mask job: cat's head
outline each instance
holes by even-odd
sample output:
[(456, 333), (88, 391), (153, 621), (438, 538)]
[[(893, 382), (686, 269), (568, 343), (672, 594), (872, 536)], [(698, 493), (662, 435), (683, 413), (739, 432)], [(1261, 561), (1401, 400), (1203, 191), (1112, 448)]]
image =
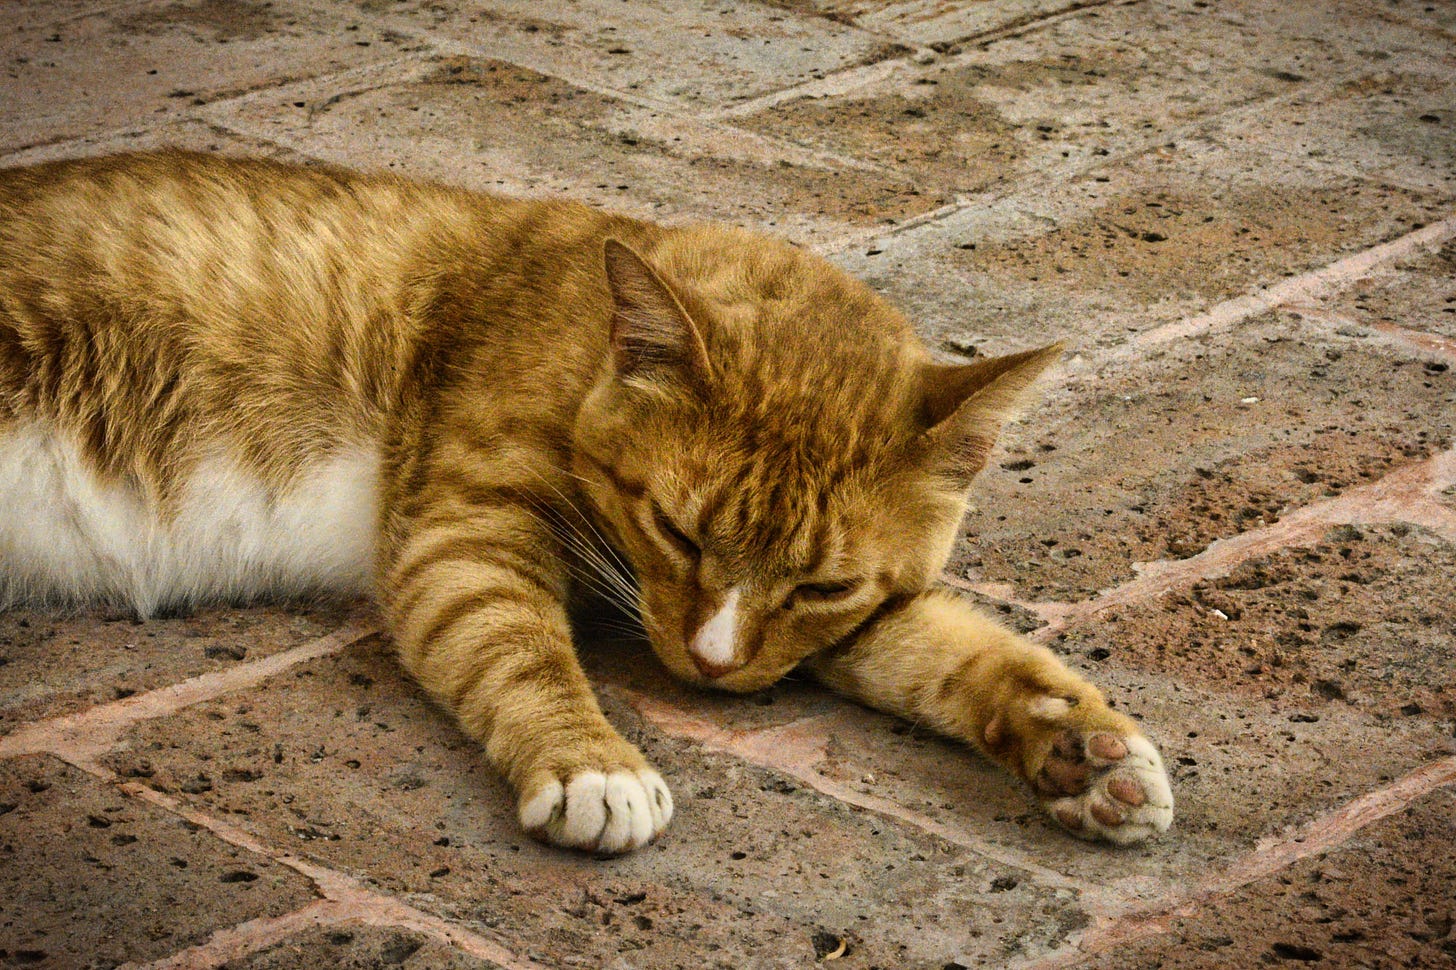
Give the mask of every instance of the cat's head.
[(811, 654), (841, 642), (878, 612), (933, 583), (949, 555), (963, 511), (967, 486), (984, 464), (1004, 420), (1028, 385), (1060, 352), (1059, 346), (962, 365), (935, 364), (902, 317), (864, 285), (826, 263), (786, 245), (718, 227), (672, 233), (643, 256), (613, 240), (605, 245), (606, 272), (613, 306), (610, 361), (581, 410), (574, 431), (574, 469), (600, 520), (630, 559), (641, 587), (640, 607), (654, 650), (671, 671), (686, 679), (731, 690), (754, 690), (774, 682)]

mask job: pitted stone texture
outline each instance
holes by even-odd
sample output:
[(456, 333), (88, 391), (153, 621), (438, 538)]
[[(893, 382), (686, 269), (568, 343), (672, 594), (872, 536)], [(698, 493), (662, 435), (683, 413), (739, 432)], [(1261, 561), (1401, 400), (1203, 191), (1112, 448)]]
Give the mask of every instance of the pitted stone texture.
[(1447, 787), (1418, 800), (1406, 810), (1370, 825), (1337, 847), (1301, 861), (1289, 869), (1198, 908), (1193, 915), (1172, 920), (1168, 932), (1120, 946), (1078, 967), (1100, 970), (1219, 970), (1232, 966), (1301, 966), (1358, 967), (1385, 970), (1407, 967), (1448, 967), (1456, 963), (1456, 903), (1450, 889), (1456, 882), (1456, 858), (1450, 850), (1456, 831), (1456, 792)]
[(1293, 710), (1290, 720), (1314, 722), (1330, 708), (1353, 708), (1384, 721), (1424, 716), (1444, 723), (1448, 734), (1456, 725), (1456, 669), (1451, 662), (1451, 645), (1456, 642), (1456, 622), (1447, 606), (1451, 576), (1456, 575), (1456, 545), (1421, 529), (1401, 524), (1377, 528), (1336, 527), (1313, 547), (1284, 550), (1244, 562), (1226, 576), (1201, 581), (1187, 591), (1171, 593), (1150, 604), (1126, 607), (1098, 617), (1094, 625), (1069, 632), (1064, 649), (1107, 656), (1118, 664), (1172, 675), (1182, 670), (1190, 680), (1237, 694), (1276, 699)]
[(1079, 0), (999, 0), (993, 3), (977, 0), (904, 0), (900, 2), (874, 2), (870, 0), (769, 0), (777, 5), (793, 9), (810, 9), (827, 18), (855, 23), (865, 28), (908, 42), (944, 50), (962, 41), (999, 31), (1025, 26), (1083, 5)]
[(42, 611), (17, 609), (0, 612), (0, 734), (5, 734), (30, 721), (72, 713), (98, 703), (114, 701), (192, 677), (277, 653), (325, 635), (340, 626), (347, 614), (344, 607), (287, 608), (261, 607), (248, 609), (207, 608), (184, 617), (138, 621), (128, 616), (95, 611), (64, 617)]
[(1448, 197), (1315, 170), (1295, 158), (1276, 157), (1271, 150), (1232, 151), (1207, 140), (1185, 140), (1112, 167), (1053, 181), (985, 202), (836, 257), (841, 265), (865, 279), (911, 314), (932, 344), (954, 339), (993, 352), (1058, 338), (1084, 350), (1122, 345), (1131, 334), (1196, 314), (1283, 277), (1310, 271), (1447, 215)]
[(1422, 53), (1406, 51), (1391, 55), (1384, 49), (1392, 38), (1383, 30), (1359, 50), (1375, 60), (1369, 68), (1321, 91), (1303, 87), (1276, 111), (1252, 109), (1235, 113), (1221, 123), (1216, 137), (1223, 145), (1288, 158), (1311, 170), (1373, 179), (1419, 191), (1450, 196), (1456, 192), (1456, 111), (1450, 107), (1456, 97), (1455, 57), (1447, 49)]
[(482, 55), (500, 57), (540, 71), (663, 102), (680, 102), (700, 108), (734, 102), (840, 70), (907, 53), (906, 49), (875, 35), (832, 20), (797, 16), (759, 4), (698, 4), (656, 0), (626, 4), (613, 0), (597, 0), (524, 6), (507, 0), (477, 0), (449, 5), (413, 0), (357, 0), (356, 7), (378, 23), (447, 40)]
[(1007, 447), (973, 485), (965, 543), (952, 562), (975, 580), (1012, 584), (1020, 599), (1078, 601), (1135, 577), (1135, 563), (1194, 556), (1214, 541), (1279, 521), (1290, 509), (1341, 495), (1448, 447), (1456, 430), (1456, 374), (1428, 370), (1429, 357), (1280, 313), (1270, 314), (1231, 331), (1175, 341), (1096, 369), (1073, 358), (1068, 376), (1007, 435)]
[(303, 968), (336, 968), (340, 970), (379, 970), (397, 966), (405, 970), (492, 970), (497, 964), (473, 957), (438, 942), (405, 930), (341, 923), (310, 930), (241, 958), (225, 962), (218, 970), (299, 970)]
[(625, 689), (647, 694), (646, 706), (661, 696), (677, 709), (664, 716), (702, 718), (721, 728), (706, 744), (730, 744), (740, 756), (794, 766), (793, 786), (824, 787), (845, 797), (884, 800), (960, 834), (963, 842), (1110, 889), (1114, 897), (1151, 899), (1195, 885), (1221, 864), (1427, 762), (1434, 755), (1456, 750), (1448, 725), (1419, 717), (1371, 715), (1351, 704), (1332, 704), (1311, 720), (1308, 706), (1283, 697), (1268, 698), (1198, 679), (1182, 667), (1166, 673), (1108, 659), (1107, 650), (1116, 648), (1119, 625), (1095, 622), (1080, 637), (1053, 644), (1083, 675), (1102, 688), (1116, 708), (1134, 717), (1159, 748), (1171, 775), (1176, 808), (1172, 831), (1140, 845), (1118, 850), (1091, 848), (1069, 837), (1036, 806), (1029, 791), (967, 747), (807, 687), (787, 685), (748, 698), (724, 699), (688, 689), (650, 686), (650, 658), (631, 659), (615, 671), (602, 662), (593, 669), (608, 698)]
[(17, 148), (170, 119), (199, 104), (243, 90), (386, 59), (401, 53), (401, 37), (329, 10), (310, 10), (287, 3), (144, 0), (137, 2), (77, 5), (69, 12), (50, 4), (8, 4), (0, 55), (8, 70), (0, 78), (0, 150)]
[(213, 931), (256, 918), (282, 915), (315, 899), (308, 881), (290, 870), (217, 840), (214, 836), (142, 802), (127, 797), (82, 772), (43, 756), (0, 761), (0, 965), (49, 967), (114, 967), (124, 962), (153, 960), (204, 941)]
[[(636, 967), (668, 967), (708, 958), (712, 966), (802, 966), (814, 959), (816, 934), (846, 938), (859, 966), (917, 965), (971, 952), (995, 964), (1016, 953), (1038, 954), (1058, 947), (1087, 920), (1074, 890), (1047, 888), (1013, 865), (1000, 864), (895, 821), (837, 802), (775, 773), (660, 735), (609, 693), (607, 714), (665, 775), (678, 804), (672, 825), (656, 844), (609, 862), (535, 844), (516, 826), (513, 797), (487, 766), (478, 746), (464, 738), (399, 675), (383, 644), (375, 643), (303, 666), (256, 689), (136, 728), (108, 764), (129, 774), (316, 861), (366, 878), (385, 892), (410, 895), (411, 904), (476, 930), (527, 957), (555, 963), (572, 954), (596, 967), (621, 957)], [(1017, 891), (987, 894), (986, 887), (1004, 877)]]
[[(1377, 327), (1392, 326), (1419, 333), (1435, 334), (1456, 342), (1456, 240), (1449, 240), (1436, 251), (1421, 258), (1406, 261), (1359, 282), (1339, 298), (1326, 303), (1336, 314), (1357, 323)], [(1436, 374), (1456, 365), (1449, 352), (1438, 357), (1434, 353), (1425, 365)]]
[[(1196, 123), (1241, 106), (1291, 98), (1301, 89), (1328, 95), (1320, 81), (1360, 69), (1390, 70), (1388, 53), (1335, 45), (1348, 40), (1349, 24), (1336, 17), (1312, 16), (1288, 4), (1247, 2), (1214, 10), (1186, 5), (1107, 5), (987, 44), (973, 55), (902, 71), (887, 80), (827, 97), (809, 97), (768, 107), (739, 123), (823, 149), (873, 160), (915, 174), (920, 183), (954, 193), (972, 192), (1032, 174), (1079, 170), (1108, 157), (1159, 146)], [(933, 27), (944, 4), (900, 4), (900, 17)], [(1015, 18), (1015, 4), (956, 4), (959, 15)], [(1395, 39), (1436, 52), (1439, 45), (1408, 29), (1394, 29)], [(1226, 20), (1227, 7), (1245, 8), (1251, 22), (1235, 27)], [(1279, 105), (1256, 113), (1287, 120), (1292, 110)], [(1297, 21), (1298, 32), (1281, 31), (1272, 23)], [(1436, 78), (1424, 74), (1418, 83), (1441, 90)], [(1356, 124), (1346, 117), (1342, 131)], [(1444, 158), (1436, 167), (1451, 171)]]
[(174, 147), (192, 151), (263, 158), (300, 164), (316, 163), (305, 155), (265, 141), (235, 134), (192, 118), (183, 118), (151, 127), (119, 132), (92, 134), (61, 142), (53, 142), (0, 156), (0, 166), (13, 167), (73, 158)]
[(903, 175), (862, 169), (846, 170), (753, 136), (708, 127), (628, 104), (500, 60), (453, 56), (364, 70), (243, 98), (203, 112), (217, 123), (339, 163), (449, 181), (474, 188), (527, 196), (560, 195), (663, 221), (709, 218), (756, 226), (823, 245), (881, 222), (923, 212), (942, 202)]

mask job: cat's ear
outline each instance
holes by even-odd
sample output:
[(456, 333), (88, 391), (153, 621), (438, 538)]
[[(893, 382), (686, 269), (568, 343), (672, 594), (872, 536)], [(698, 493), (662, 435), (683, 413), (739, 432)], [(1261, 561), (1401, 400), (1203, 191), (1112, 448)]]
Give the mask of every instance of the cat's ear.
[(609, 238), (604, 245), (606, 275), (613, 303), (610, 340), (616, 371), (621, 378), (668, 379), (702, 385), (709, 375), (707, 351), (701, 335), (672, 289), (640, 255), (618, 240)]
[(952, 479), (967, 484), (985, 465), (1003, 424), (1012, 417), (1035, 379), (1063, 353), (1063, 344), (1057, 343), (1039, 349), (957, 365), (928, 364), (924, 369), (921, 420), (937, 456), (937, 462)]

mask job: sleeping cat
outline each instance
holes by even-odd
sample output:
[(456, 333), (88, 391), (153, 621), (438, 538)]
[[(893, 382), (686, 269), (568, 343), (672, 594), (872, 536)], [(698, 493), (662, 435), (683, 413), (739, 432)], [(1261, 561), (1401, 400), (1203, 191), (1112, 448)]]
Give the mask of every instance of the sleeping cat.
[(517, 792), (520, 824), (549, 843), (612, 854), (645, 845), (667, 826), (674, 807), (665, 781), (605, 719), (574, 654), (568, 607), (594, 592), (631, 601), (661, 662), (676, 676), (701, 686), (752, 692), (801, 667), (840, 693), (966, 741), (1026, 781), (1059, 824), (1078, 836), (1130, 844), (1170, 826), (1173, 802), (1159, 755), (1134, 724), (1046, 650), (1001, 628), (934, 584), (956, 537), (968, 487), (1018, 398), (1059, 353), (1057, 346), (960, 365), (934, 363), (903, 317), (858, 281), (792, 246), (723, 226), (661, 227), (567, 202), (517, 201), (390, 177), (166, 151), (0, 171), (0, 603), (121, 604), (144, 616), (163, 608), (322, 591), (376, 595), (405, 669), (477, 739)]

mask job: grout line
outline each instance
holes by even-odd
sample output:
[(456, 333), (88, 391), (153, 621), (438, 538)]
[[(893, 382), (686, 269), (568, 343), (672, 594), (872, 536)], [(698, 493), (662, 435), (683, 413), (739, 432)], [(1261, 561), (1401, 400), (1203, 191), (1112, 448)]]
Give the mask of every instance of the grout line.
[(937, 58), (935, 48), (895, 33), (893, 29), (863, 24), (856, 19), (854, 25), (857, 29), (910, 49), (906, 54), (869, 64), (847, 67), (818, 78), (706, 112), (703, 116), (713, 120), (730, 120), (747, 116), (797, 100), (843, 96), (885, 81), (904, 71), (953, 69), (975, 61), (979, 49), (1001, 40), (1018, 36), (1079, 15), (1088, 10), (1113, 5), (1131, 5), (1142, 0), (1088, 0), (1043, 14), (1036, 14), (940, 43), (959, 48), (971, 46), (978, 49)]
[(1435, 247), (1456, 235), (1456, 214), (1394, 239), (1340, 259), (1321, 268), (1282, 280), (1261, 291), (1228, 300), (1195, 317), (1169, 323), (1138, 334), (1122, 345), (1122, 349), (1140, 351), (1158, 345), (1227, 329), (1250, 318), (1278, 307), (1297, 302), (1315, 301), (1341, 291), (1370, 274), (1372, 270), (1386, 263), (1420, 254)]
[[(807, 786), (839, 802), (898, 821), (950, 843), (972, 851), (985, 859), (1029, 872), (1040, 885), (1077, 891), (1087, 898), (1099, 898), (1107, 894), (1105, 887), (1067, 876), (1035, 862), (1022, 852), (995, 843), (882, 797), (861, 793), (826, 776), (816, 768), (823, 761), (829, 737), (820, 728), (827, 715), (809, 717), (778, 726), (755, 730), (739, 731), (725, 728), (656, 697), (624, 689), (628, 701), (651, 726), (674, 738), (698, 742), (703, 747), (795, 778)], [(1008, 787), (1015, 784), (1009, 775), (1005, 776)], [(969, 748), (966, 756), (976, 757)]]
[[(477, 957), (492, 961), (505, 970), (544, 970), (538, 963), (517, 956), (494, 941), (415, 908), (391, 896), (368, 889), (355, 878), (266, 845), (249, 832), (180, 803), (177, 799), (135, 782), (121, 781), (108, 769), (68, 752), (55, 752), (69, 763), (115, 785), (125, 794), (151, 804), (182, 820), (201, 826), (225, 842), (278, 863), (308, 878), (332, 908), (311, 904), (298, 912), (313, 910), (312, 921), (358, 922), (373, 926), (401, 928), (418, 932)], [(244, 946), (250, 934), (255, 942), (249, 949), (254, 951), (276, 940), (277, 930), (270, 922), (256, 920), (213, 935), (235, 934), (236, 938), (226, 936), (218, 944), (219, 953), (227, 946)], [(225, 956), (213, 962), (182, 962), (179, 967), (212, 968), (232, 957)]]
[(376, 623), (358, 617), (323, 637), (274, 655), (205, 674), (73, 714), (59, 716), (28, 724), (0, 739), (0, 758), (47, 752), (68, 752), (70, 756), (91, 759), (109, 750), (125, 730), (142, 721), (170, 715), (186, 707), (256, 685), (300, 663), (335, 654), (380, 631)]
[(1384, 321), (1366, 323), (1319, 304), (1291, 303), (1286, 308), (1316, 323), (1334, 327), (1357, 328), (1364, 333), (1376, 335), (1382, 342), (1410, 351), (1430, 354), (1442, 358), (1448, 363), (1456, 363), (1456, 340), (1439, 334), (1412, 328)]
[(1368, 793), (1282, 837), (1263, 840), (1255, 849), (1199, 882), (1192, 890), (1168, 903), (1104, 917), (1076, 941), (1073, 949), (1015, 965), (1015, 970), (1060, 970), (1100, 953), (1173, 931), (1175, 920), (1195, 917), (1207, 904), (1267, 878), (1307, 858), (1338, 849), (1365, 827), (1407, 809), (1412, 803), (1433, 791), (1456, 783), (1456, 757), (1447, 757), (1417, 768), (1391, 784)]
[(123, 965), (118, 970), (210, 970), (232, 960), (237, 960), (312, 927), (336, 922), (341, 919), (338, 902), (326, 899), (319, 899), (291, 912), (275, 917), (262, 917), (216, 931), (205, 941), (162, 958), (142, 964), (129, 963)]
[(795, 86), (771, 92), (703, 113), (701, 117), (710, 121), (734, 121), (794, 101), (842, 96), (887, 80), (905, 71), (913, 69), (907, 55), (880, 61), (867, 65), (856, 65)]
[(944, 571), (939, 581), (958, 589), (985, 595), (1033, 613), (1046, 624), (1029, 635), (1042, 641), (1110, 609), (1148, 602), (1204, 579), (1222, 577), (1246, 560), (1287, 548), (1312, 545), (1333, 526), (1349, 524), (1372, 525), (1405, 521), (1425, 528), (1456, 543), (1456, 512), (1434, 499), (1434, 493), (1456, 482), (1456, 448), (1395, 470), (1374, 482), (1348, 490), (1344, 495), (1297, 508), (1273, 524), (1211, 542), (1202, 552), (1188, 558), (1141, 564), (1138, 577), (1077, 602), (1019, 600), (1009, 584), (973, 582)]

